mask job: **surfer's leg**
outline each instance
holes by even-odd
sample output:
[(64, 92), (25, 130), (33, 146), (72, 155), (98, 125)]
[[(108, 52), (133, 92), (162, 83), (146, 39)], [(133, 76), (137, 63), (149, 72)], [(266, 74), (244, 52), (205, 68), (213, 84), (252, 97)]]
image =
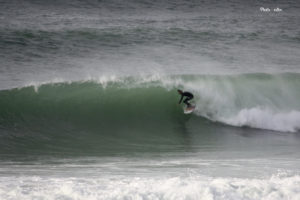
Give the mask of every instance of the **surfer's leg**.
[(191, 98), (187, 97), (186, 97), (184, 101), (184, 102), (187, 106), (188, 107), (192, 105), (188, 102)]

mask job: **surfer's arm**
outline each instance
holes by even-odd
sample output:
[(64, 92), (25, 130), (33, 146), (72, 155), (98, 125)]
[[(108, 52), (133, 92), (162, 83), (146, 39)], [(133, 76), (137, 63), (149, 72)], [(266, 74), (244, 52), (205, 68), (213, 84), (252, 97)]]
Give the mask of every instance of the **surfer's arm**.
[(178, 104), (180, 104), (181, 103), (183, 99), (183, 95), (181, 95), (181, 98)]

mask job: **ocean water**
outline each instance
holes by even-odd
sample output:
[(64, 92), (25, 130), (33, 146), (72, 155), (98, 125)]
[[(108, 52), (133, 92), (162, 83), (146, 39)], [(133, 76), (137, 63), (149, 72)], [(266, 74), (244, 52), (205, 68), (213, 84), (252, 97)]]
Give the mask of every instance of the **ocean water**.
[[(300, 200), (300, 21), (300, 4), (297, 0), (283, 1), (260, 0), (250, 1), (197, 1), (99, 0), (58, 0), (52, 1), (20, 0), (0, 0), (0, 199), (6, 200), (33, 199), (86, 200), (135, 199), (156, 200), (160, 199), (231, 200), (283, 199)], [(196, 109), (191, 115), (184, 115), (182, 105), (178, 105), (179, 97), (177, 89), (193, 92)]]

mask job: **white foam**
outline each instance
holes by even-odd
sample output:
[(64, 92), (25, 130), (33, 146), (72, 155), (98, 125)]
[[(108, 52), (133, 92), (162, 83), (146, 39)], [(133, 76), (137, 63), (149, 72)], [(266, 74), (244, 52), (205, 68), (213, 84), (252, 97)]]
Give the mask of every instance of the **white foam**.
[(236, 115), (229, 118), (220, 118), (219, 120), (228, 124), (236, 126), (248, 126), (258, 128), (278, 131), (289, 132), (295, 132), (300, 129), (300, 112), (298, 111), (294, 111), (279, 113), (277, 113), (269, 109), (257, 107), (252, 108), (248, 109), (243, 109)]
[(121, 80), (117, 77), (118, 76), (112, 75), (108, 76), (101, 76), (96, 79), (90, 78), (87, 80), (91, 80), (95, 81), (100, 84), (105, 88), (106, 88), (107, 84), (110, 82), (117, 82)]
[(149, 177), (109, 177), (71, 178), (29, 177), (4, 177), (0, 178), (0, 199), (7, 200), (50, 199), (87, 200), (85, 199), (93, 200), (138, 199), (152, 200), (167, 199), (171, 200), (175, 199), (204, 200), (236, 200), (244, 199), (251, 200), (281, 200), (283, 199), (296, 200), (300, 199), (300, 176), (296, 175), (290, 177), (278, 175), (274, 175), (269, 178), (263, 179), (219, 178), (205, 177), (201, 176), (189, 177), (151, 178)]

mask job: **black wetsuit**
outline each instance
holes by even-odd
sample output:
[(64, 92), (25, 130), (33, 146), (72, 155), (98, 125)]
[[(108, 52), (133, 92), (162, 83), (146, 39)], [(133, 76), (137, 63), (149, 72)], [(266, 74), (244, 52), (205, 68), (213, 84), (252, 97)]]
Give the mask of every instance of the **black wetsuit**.
[(188, 92), (183, 92), (181, 95), (181, 100), (180, 98), (179, 105), (182, 101), (184, 96), (185, 97), (186, 97), (184, 101), (183, 101), (188, 107), (192, 105), (188, 102), (188, 101), (192, 99), (194, 98), (192, 97), (194, 97), (192, 93)]

